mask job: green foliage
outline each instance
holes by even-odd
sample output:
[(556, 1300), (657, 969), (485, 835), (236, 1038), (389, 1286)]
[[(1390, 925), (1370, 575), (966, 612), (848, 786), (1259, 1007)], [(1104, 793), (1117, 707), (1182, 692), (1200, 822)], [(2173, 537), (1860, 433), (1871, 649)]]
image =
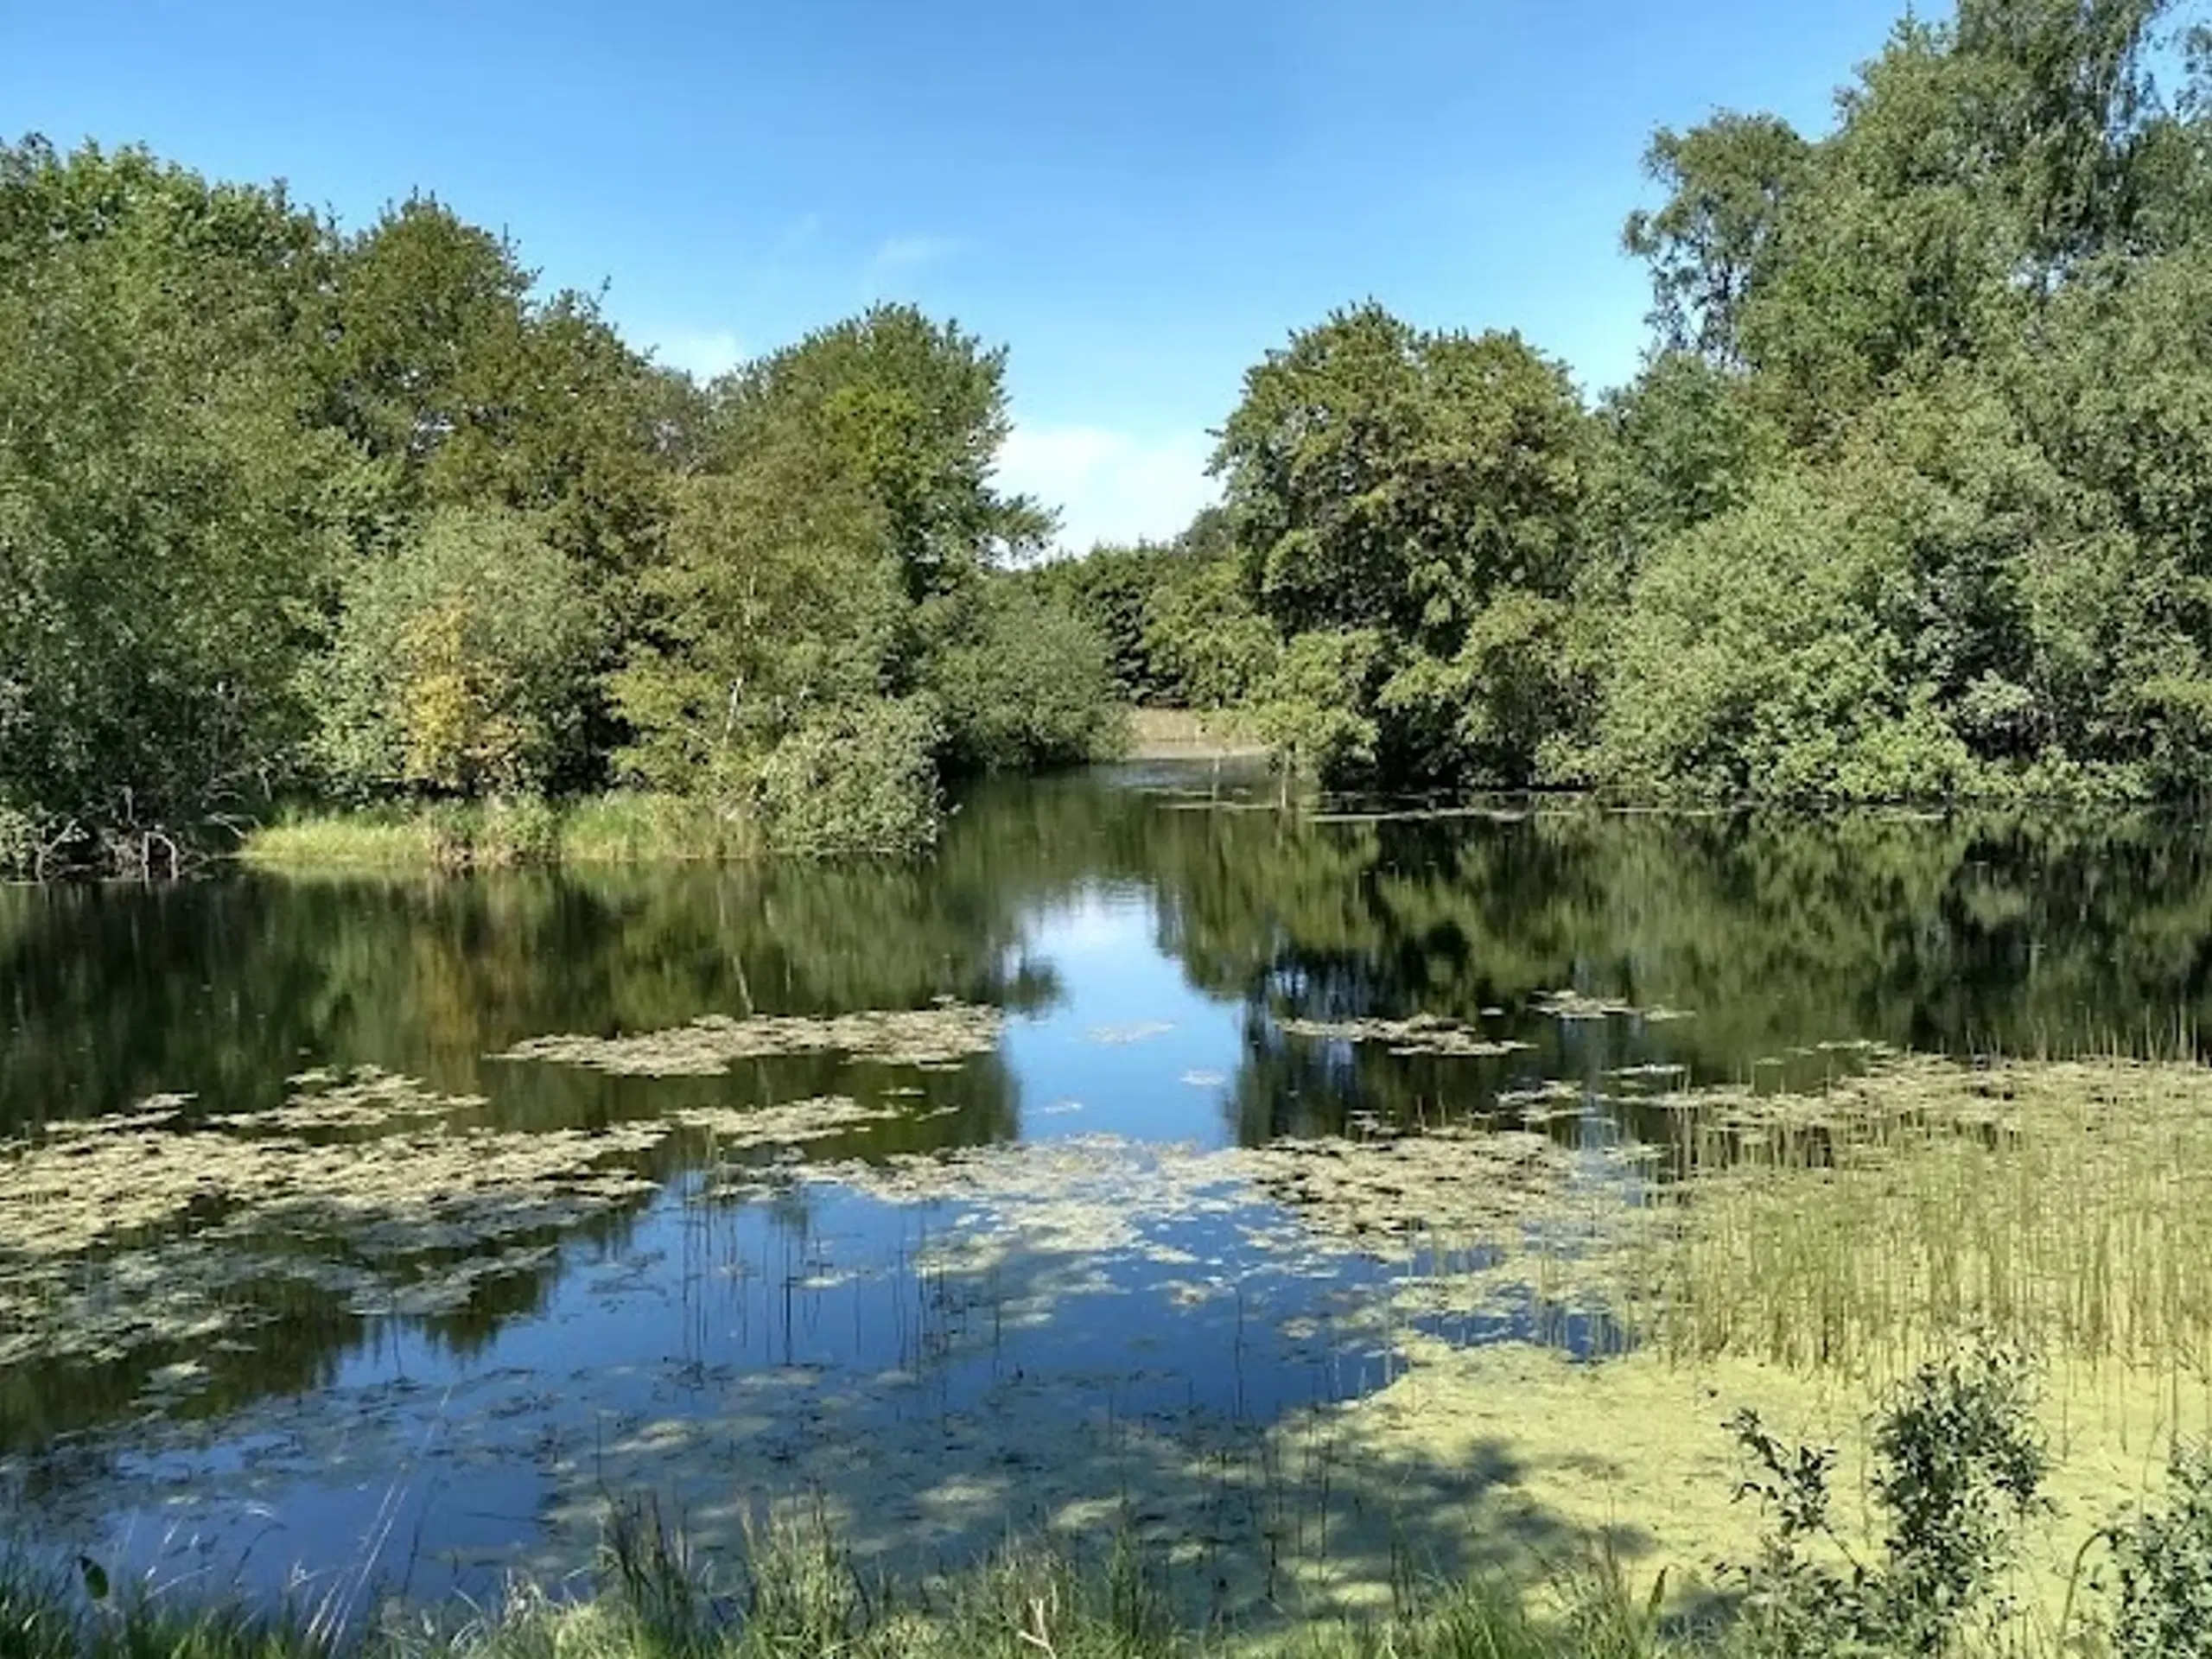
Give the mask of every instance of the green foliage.
[(1650, 321), (1664, 349), (1698, 354), (1710, 362), (1730, 367), (1740, 361), (1739, 327), (1745, 302), (1770, 265), (1785, 202), (1808, 169), (1809, 146), (1788, 124), (1775, 117), (1723, 112), (1687, 134), (1662, 128), (1655, 135), (1644, 158), (1645, 171), (1669, 192), (1663, 207), (1631, 213), (1624, 231), (1625, 250), (1651, 263), (1656, 305)]
[(549, 543), (537, 525), (510, 511), (480, 508), (442, 508), (388, 555), (362, 561), (342, 582), (340, 617), (331, 650), (309, 669), (310, 696), (321, 716), (315, 749), (335, 789), (356, 799), (408, 791), (465, 795), (541, 791), (583, 770), (580, 743), (600, 621), (573, 561)]
[(640, 582), (647, 624), (628, 662), (611, 679), (614, 702), (635, 737), (621, 757), (625, 768), (652, 788), (728, 794), (742, 791), (753, 764), (817, 713), (861, 703), (890, 690), (904, 632), (910, 625), (897, 565), (879, 513), (851, 482), (823, 472), (817, 457), (788, 444), (760, 453), (730, 473), (684, 480), (662, 559)]
[(928, 656), (921, 677), (944, 721), (945, 764), (956, 772), (1033, 769), (1090, 760), (1109, 747), (1118, 731), (1115, 690), (1104, 647), (1093, 628), (1071, 612), (1025, 587), (995, 578), (962, 604)]
[[(283, 772), (302, 722), (291, 678), (311, 639), (310, 602), (339, 551), (359, 474), (342, 447), (299, 418), (310, 393), (300, 314), (313, 273), (269, 269), (279, 257), (312, 265), (321, 232), (276, 194), (215, 188), (133, 151), (111, 159), (89, 149), (63, 161), (35, 142), (0, 155), (0, 803), (40, 823), (45, 840), (78, 842), (189, 835), (211, 820), (243, 810)], [(29, 235), (44, 213), (83, 225), (79, 237)]]
[(1745, 379), (1685, 351), (1668, 351), (1653, 359), (1633, 385), (1609, 397), (1604, 412), (1609, 441), (1603, 452), (1603, 507), (1625, 569), (1632, 569), (1637, 555), (1657, 542), (1739, 505), (1759, 477), (1784, 460), (1783, 435), (1749, 397)]
[(1026, 498), (1001, 496), (989, 484), (996, 454), (1011, 428), (1004, 385), (1006, 356), (950, 323), (935, 323), (910, 306), (880, 306), (821, 331), (727, 378), (715, 387), (710, 453), (721, 468), (736, 468), (763, 449), (793, 442), (863, 493), (884, 514), (888, 537), (912, 600), (955, 591), (986, 563), (1039, 545), (1051, 528), (1050, 517)]
[(2177, 1446), (2171, 1459), (2166, 1502), (2139, 1514), (2112, 1534), (2116, 1584), (2111, 1643), (2118, 1659), (2204, 1659), (2212, 1653), (2212, 1447)]
[(1239, 563), (1231, 557), (1216, 556), (1175, 568), (1148, 599), (1146, 613), (1146, 650), (1163, 698), (1197, 709), (1222, 709), (1251, 701), (1275, 667), (1283, 648), (1277, 629), (1255, 608)]
[(925, 842), (934, 830), (938, 766), (982, 771), (1086, 760), (1109, 738), (1113, 691), (1099, 639), (1062, 604), (993, 573), (995, 563), (1039, 541), (1050, 523), (1030, 502), (998, 494), (989, 471), (1007, 429), (1002, 353), (907, 308), (887, 307), (816, 334), (716, 385), (700, 475), (681, 481), (662, 556), (637, 580), (639, 621), (627, 659), (610, 678), (614, 703), (633, 736), (620, 756), (624, 769), (655, 789), (699, 791), (756, 810), (769, 844), (808, 852), (900, 849)]
[(1062, 607), (1087, 625), (1103, 647), (1115, 694), (1127, 702), (1150, 705), (1173, 703), (1181, 690), (1174, 677), (1156, 660), (1149, 620), (1154, 595), (1174, 582), (1182, 553), (1176, 546), (1147, 544), (1125, 548), (1098, 547), (1080, 558), (1056, 560), (1022, 573), (1022, 582), (1048, 602)]
[(1603, 773), (1632, 788), (1728, 798), (1755, 792), (1789, 797), (1886, 798), (1953, 792), (1967, 757), (1929, 708), (1925, 688), (1903, 683), (1904, 657), (1891, 608), (1904, 578), (1900, 550), (1808, 478), (1784, 474), (1763, 484), (1744, 507), (1662, 543), (1639, 580), (1618, 649), (1603, 739)]
[(927, 847), (937, 836), (940, 807), (934, 756), (942, 737), (935, 712), (925, 702), (884, 700), (825, 711), (806, 721), (769, 753), (758, 767), (752, 798), (759, 830), (769, 851), (808, 856), (909, 853)]
[[(907, 306), (876, 306), (701, 387), (626, 346), (591, 294), (543, 291), (514, 245), (418, 193), (348, 234), (271, 188), (213, 184), (142, 152), (0, 146), (0, 800), (6, 868), (175, 865), (303, 790), (351, 802), (578, 793), (621, 780), (699, 798), (715, 823), (748, 822), (772, 760), (875, 749), (851, 734), (931, 704), (944, 772), (1061, 764), (1111, 747), (1116, 702), (1247, 710), (1294, 770), (1333, 783), (1452, 788), (1597, 784), (1637, 793), (1808, 799), (2199, 793), (2212, 759), (2212, 35), (2179, 0), (1965, 0), (1942, 22), (1908, 16), (1839, 94), (1833, 130), (1809, 139), (1772, 115), (1733, 111), (1652, 138), (1645, 164), (1657, 194), (1624, 228), (1653, 278), (1653, 354), (1635, 382), (1587, 410), (1562, 366), (1508, 334), (1416, 328), (1370, 302), (1328, 315), (1250, 369), (1213, 458), (1226, 498), (1177, 539), (1003, 575), (1048, 539), (1051, 514), (993, 481), (1010, 423), (1005, 350)], [(904, 766), (871, 765), (887, 822), (916, 820)]]
[(1292, 638), (1275, 666), (1255, 692), (1252, 710), (1255, 728), (1282, 758), (1287, 774), (1308, 773), (1325, 780), (1358, 773), (1374, 766), (1380, 734), (1376, 720), (1361, 711), (1371, 705), (1385, 644), (1376, 630), (1308, 632)]
[(1731, 1569), (1743, 1587), (1756, 1650), (1796, 1654), (1943, 1654), (1974, 1620), (1990, 1614), (2022, 1520), (2039, 1507), (2050, 1462), (2034, 1425), (2034, 1370), (2021, 1356), (2009, 1350), (1971, 1344), (1959, 1355), (1927, 1364), (1891, 1393), (1874, 1428), (1872, 1498), (1888, 1526), (1879, 1563), (1859, 1562), (1834, 1523), (1829, 1503), (1834, 1449), (1783, 1446), (1751, 1411), (1739, 1413), (1732, 1425), (1753, 1467), (1740, 1495), (1759, 1498), (1774, 1522), (1757, 1560)]
[(540, 301), (512, 244), (463, 220), (437, 200), (418, 195), (385, 213), (375, 226), (344, 245), (336, 265), (337, 316), (322, 367), (326, 417), (380, 466), (395, 505), (410, 512), (439, 505), (492, 504), (538, 515), (550, 540), (600, 581), (629, 569), (649, 555), (665, 510), (664, 451), (686, 425), (699, 425), (704, 411), (682, 409), (665, 379), (620, 340), (591, 297), (569, 289)]
[[(1243, 400), (1225, 425), (1214, 467), (1225, 476), (1230, 519), (1257, 607), (1289, 643), (1285, 658), (1258, 692), (1266, 728), (1295, 734), (1296, 746), (1332, 777), (1373, 766), (1388, 776), (1449, 781), (1529, 782), (1541, 742), (1574, 717), (1536, 685), (1503, 683), (1540, 655), (1514, 646), (1545, 634), (1544, 601), (1566, 600), (1580, 575), (1592, 434), (1565, 371), (1510, 335), (1425, 334), (1372, 305), (1335, 315), (1249, 372)], [(1486, 705), (1464, 721), (1451, 707), (1463, 695)]]
[(0, 805), (0, 881), (32, 876), (37, 872), (41, 844), (37, 823), (27, 813), (16, 809)]

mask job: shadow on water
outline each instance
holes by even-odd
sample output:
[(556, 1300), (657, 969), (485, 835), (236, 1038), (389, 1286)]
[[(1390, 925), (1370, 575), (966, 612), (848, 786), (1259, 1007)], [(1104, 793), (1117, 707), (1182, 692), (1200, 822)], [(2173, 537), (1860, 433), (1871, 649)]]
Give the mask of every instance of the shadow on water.
[[(2212, 963), (2212, 856), (2193, 826), (2164, 818), (1648, 817), (1530, 804), (1483, 817), (1313, 822), (1255, 809), (1200, 766), (994, 785), (967, 800), (929, 863), (416, 880), (231, 878), (171, 888), (0, 889), (0, 1134), (125, 1109), (153, 1094), (191, 1093), (185, 1116), (272, 1109), (306, 1067), (372, 1065), (487, 1101), (481, 1120), (498, 1131), (582, 1130), (837, 1093), (904, 1109), (807, 1147), (810, 1159), (867, 1159), (1096, 1135), (1218, 1147), (1489, 1116), (1584, 1145), (1660, 1131), (1647, 1080), (1804, 1078), (1849, 1062), (1823, 1043), (2026, 1052), (2170, 1048), (2204, 1019)], [(1208, 1582), (1275, 1557), (1320, 1581), (1366, 1580), (1565, 1541), (1484, 1460), (1440, 1470), (1341, 1462), (1317, 1406), (1373, 1390), (1394, 1365), (1388, 1339), (1340, 1315), (1379, 1262), (1293, 1272), (1183, 1217), (1137, 1254), (1012, 1247), (982, 1274), (932, 1270), (933, 1235), (953, 1214), (798, 1180), (733, 1205), (698, 1202), (699, 1145), (673, 1135), (635, 1160), (658, 1191), (529, 1242), (545, 1252), (432, 1317), (384, 1317), (289, 1282), (248, 1340), (218, 1351), (155, 1343), (94, 1362), (0, 1367), (0, 1465), (52, 1536), (248, 1552), (267, 1573), (355, 1560), (370, 1533), (425, 1586), (472, 1584), (518, 1558), (573, 1565), (603, 1497), (663, 1488), (706, 1542), (732, 1536), (741, 1509), (774, 1491), (817, 1493), (862, 1549), (957, 1555), (1027, 1524), (1131, 1524), (1185, 1545), (1189, 1593), (1236, 1601), (1285, 1587)], [(777, 1054), (709, 1077), (644, 1077), (487, 1058), (536, 1035), (654, 1032), (709, 1014), (835, 1014), (923, 1007), (943, 996), (1008, 1011), (999, 1049), (948, 1071), (855, 1065), (833, 1054)], [(1334, 1025), (1427, 1014), (1481, 1031), (1484, 1053), (1394, 1052), (1391, 1042), (1286, 1033), (1284, 1020)], [(1536, 1308), (1430, 1328), (1465, 1344), (1540, 1331), (1569, 1348), (1607, 1340)]]

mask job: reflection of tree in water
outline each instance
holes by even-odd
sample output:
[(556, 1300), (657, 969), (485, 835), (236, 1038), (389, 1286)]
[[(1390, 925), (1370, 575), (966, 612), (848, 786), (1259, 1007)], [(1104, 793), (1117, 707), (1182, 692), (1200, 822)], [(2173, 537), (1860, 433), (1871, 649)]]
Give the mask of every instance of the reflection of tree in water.
[[(2151, 817), (2101, 825), (1996, 817), (1659, 817), (1569, 811), (1503, 820), (1306, 824), (1253, 815), (1163, 814), (1153, 848), (1163, 941), (1200, 986), (1246, 1001), (1246, 1058), (1233, 1105), (1243, 1138), (1339, 1129), (1358, 1110), (1409, 1123), (1447, 1108), (1465, 1111), (1544, 1077), (1585, 1081), (1602, 1090), (1609, 1071), (1654, 1057), (1683, 1062), (1700, 1078), (1748, 1077), (1761, 1062), (1819, 1041), (1872, 1039), (1906, 1047), (2039, 1052), (2165, 1044), (2202, 1018), (2212, 960), (2212, 858), (2171, 823)], [(1275, 1016), (1329, 1020), (1423, 1013), (1467, 1021), (1533, 1046), (1503, 1059), (1449, 1059), (1283, 1038)], [(1529, 1011), (1535, 993), (1568, 987), (1638, 1007), (1693, 1010), (1694, 1019), (1648, 1028), (1633, 1020), (1559, 1021)]]
[[(1862, 1037), (1932, 1048), (1985, 1042), (2018, 1050), (2145, 1039), (2145, 1009), (2161, 1032), (2200, 1011), (2212, 966), (2212, 870), (2196, 839), (2163, 820), (1675, 817), (1552, 813), (1515, 821), (1312, 823), (1268, 812), (1187, 810), (1091, 775), (988, 786), (965, 801), (931, 861), (400, 881), (223, 881), (164, 889), (0, 890), (0, 1001), (10, 1026), (0, 1062), (0, 1122), (118, 1109), (158, 1090), (194, 1090), (233, 1110), (277, 1098), (283, 1077), (312, 1062), (372, 1063), (494, 1096), (502, 1122), (581, 1125), (657, 1108), (666, 1089), (543, 1068), (524, 1086), (481, 1057), (545, 1032), (653, 1031), (711, 1011), (828, 1014), (918, 1005), (940, 994), (1024, 1010), (1048, 1005), (1058, 988), (1020, 950), (1026, 916), (1101, 880), (1147, 884), (1158, 897), (1160, 944), (1198, 987), (1266, 1013), (1324, 1020), (1428, 1012), (1470, 1020), (1495, 1007), (1550, 1070), (1619, 1058), (1592, 1034), (1518, 1017), (1531, 993), (1562, 985), (1697, 1014), (1663, 1033), (1664, 1049), (1705, 1075), (1732, 1076), (1789, 1044)], [(1414, 1105), (1432, 1088), (1465, 1090), (1470, 1062), (1401, 1064), (1373, 1047), (1307, 1063), (1254, 1020), (1249, 1064), (1309, 1104), (1263, 1109), (1249, 1122), (1319, 1122), (1311, 1101)], [(791, 1096), (839, 1086), (835, 1058), (765, 1062), (713, 1092)], [(969, 1083), (971, 1140), (1011, 1128), (1010, 1079)], [(1530, 1065), (1481, 1066), (1511, 1079)]]
[[(832, 1013), (920, 1006), (939, 994), (1018, 1008), (1041, 1006), (1058, 994), (1048, 975), (1016, 956), (1017, 918), (978, 868), (976, 891), (950, 885), (928, 865), (839, 869), (791, 864), (761, 869), (505, 877), (464, 880), (286, 882), (250, 878), (164, 890), (11, 890), (1, 894), (0, 1006), (10, 1009), (10, 1040), (0, 1058), (0, 1124), (119, 1109), (153, 1093), (190, 1090), (230, 1111), (276, 1103), (287, 1076), (310, 1064), (372, 1064), (424, 1077), (438, 1088), (491, 1093), (505, 1107), (512, 1074), (483, 1058), (545, 1032), (654, 1031), (715, 1011)], [(526, 1113), (531, 1124), (586, 1123), (615, 1107), (602, 1078), (548, 1071), (532, 1076)]]

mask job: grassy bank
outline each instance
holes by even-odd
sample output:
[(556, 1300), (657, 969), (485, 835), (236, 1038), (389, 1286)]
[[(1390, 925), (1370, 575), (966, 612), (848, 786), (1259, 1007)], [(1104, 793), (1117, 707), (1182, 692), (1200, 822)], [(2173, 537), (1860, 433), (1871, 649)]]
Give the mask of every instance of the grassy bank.
[(670, 795), (620, 792), (555, 805), (538, 799), (299, 815), (252, 830), (238, 854), (246, 864), (283, 869), (446, 870), (556, 865), (721, 861), (751, 855), (759, 850), (751, 827), (702, 802)]
[(1526, 1601), (1502, 1585), (1409, 1589), (1401, 1611), (1370, 1621), (1294, 1623), (1260, 1634), (1179, 1627), (1148, 1586), (1145, 1565), (1131, 1554), (1084, 1567), (1060, 1554), (1020, 1547), (962, 1574), (900, 1585), (870, 1580), (855, 1570), (826, 1532), (793, 1529), (766, 1540), (753, 1560), (719, 1580), (652, 1532), (613, 1539), (591, 1593), (569, 1597), (517, 1583), (493, 1605), (385, 1611), (375, 1619), (348, 1623), (354, 1608), (342, 1594), (307, 1600), (281, 1617), (127, 1589), (94, 1601), (77, 1575), (18, 1570), (0, 1581), (0, 1652), (16, 1659), (320, 1659), (339, 1652), (369, 1659), (1562, 1659), (1694, 1651), (1684, 1635), (1663, 1636), (1650, 1611), (1600, 1569)]
[(1256, 759), (1269, 753), (1267, 745), (1246, 729), (1246, 723), (1233, 711), (1199, 712), (1194, 710), (1141, 707), (1128, 711), (1127, 759), (1135, 760)]
[(2066, 1605), (2054, 1622), (2022, 1618), (2009, 1584), (2017, 1527), (2043, 1503), (2036, 1487), (2044, 1453), (2012, 1386), (2028, 1374), (1993, 1350), (1929, 1370), (1891, 1397), (1872, 1433), (1874, 1489), (1893, 1526), (1881, 1549), (1858, 1559), (1839, 1553), (1824, 1514), (1832, 1476), (1818, 1451), (1774, 1439), (1750, 1417), (1737, 1427), (1746, 1468), (1724, 1488), (1760, 1500), (1767, 1531), (1731, 1571), (1728, 1594), (1691, 1602), (1670, 1593), (1665, 1573), (1643, 1578), (1597, 1532), (1536, 1578), (1395, 1581), (1389, 1603), (1367, 1614), (1301, 1616), (1285, 1606), (1239, 1627), (1180, 1618), (1155, 1561), (1125, 1533), (1090, 1559), (1019, 1542), (967, 1570), (901, 1582), (870, 1574), (817, 1512), (750, 1529), (743, 1554), (716, 1562), (698, 1558), (652, 1505), (622, 1505), (609, 1514), (594, 1582), (555, 1592), (518, 1580), (493, 1603), (427, 1607), (376, 1603), (366, 1573), (342, 1573), (272, 1614), (148, 1585), (117, 1586), (87, 1558), (63, 1568), (0, 1563), (0, 1655), (25, 1659), (1905, 1659), (1905, 1656), (2087, 1656), (2088, 1659), (2203, 1659), (2212, 1643), (2212, 1454), (2180, 1464), (2160, 1500), (2106, 1529), (2097, 1564), (2082, 1551)]

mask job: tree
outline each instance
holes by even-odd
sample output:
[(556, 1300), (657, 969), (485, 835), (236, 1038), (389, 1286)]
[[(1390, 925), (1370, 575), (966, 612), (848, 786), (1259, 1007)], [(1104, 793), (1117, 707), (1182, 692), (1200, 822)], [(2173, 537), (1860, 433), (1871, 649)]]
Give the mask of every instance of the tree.
[(941, 635), (923, 669), (920, 683), (931, 694), (943, 722), (944, 765), (954, 772), (1027, 770), (1079, 763), (1096, 757), (1111, 744), (1120, 718), (1105, 647), (1092, 626), (1068, 607), (1000, 576), (990, 581), (963, 609), (959, 626)]
[(321, 718), (316, 748), (334, 786), (355, 799), (401, 791), (464, 796), (545, 791), (580, 775), (589, 764), (580, 746), (601, 622), (574, 560), (550, 543), (537, 524), (507, 509), (450, 507), (436, 511), (391, 554), (359, 560), (346, 579), (340, 623), (329, 653), (308, 671), (308, 687)]
[(1607, 438), (1602, 468), (1603, 506), (1616, 537), (1630, 550), (1643, 548), (1738, 505), (1758, 478), (1780, 463), (1786, 454), (1782, 433), (1757, 405), (1745, 375), (1721, 368), (1690, 351), (1667, 350), (1652, 358), (1634, 384), (1608, 396), (1603, 410)]
[(304, 419), (315, 393), (306, 354), (326, 244), (322, 226), (275, 193), (215, 186), (134, 151), (111, 157), (89, 148), (64, 159), (37, 141), (0, 151), (0, 801), (66, 858), (99, 853), (136, 865), (266, 798), (286, 777), (306, 721), (292, 690), (296, 667), (314, 640), (314, 601), (343, 547), (367, 484), (348, 446)]
[[(1225, 425), (1213, 466), (1226, 480), (1227, 507), (1257, 606), (1290, 643), (1286, 685), (1369, 686), (1375, 699), (1348, 709), (1356, 724), (1374, 723), (1375, 740), (1306, 744), (1339, 769), (1357, 760), (1389, 777), (1435, 781), (1529, 781), (1536, 761), (1532, 746), (1474, 744), (1447, 706), (1460, 686), (1436, 665), (1459, 659), (1472, 638), (1497, 638), (1503, 624), (1485, 620), (1499, 602), (1527, 617), (1527, 600), (1563, 601), (1573, 591), (1584, 560), (1591, 428), (1564, 369), (1509, 335), (1426, 334), (1370, 303), (1298, 335), (1247, 375), (1244, 399)], [(1338, 644), (1301, 654), (1296, 642), (1306, 633), (1332, 635)], [(1266, 700), (1285, 709), (1306, 693), (1279, 690)]]
[(718, 384), (712, 465), (727, 470), (761, 448), (791, 441), (820, 454), (830, 467), (866, 492), (882, 514), (910, 598), (917, 602), (954, 592), (981, 569), (1010, 553), (1035, 548), (1049, 532), (1052, 520), (1032, 500), (1000, 495), (989, 481), (998, 453), (1011, 428), (1004, 385), (1005, 351), (988, 348), (953, 323), (936, 323), (910, 306), (879, 306), (743, 368)]
[(1724, 112), (1685, 133), (1662, 127), (1655, 136), (1643, 158), (1645, 172), (1668, 190), (1668, 200), (1656, 211), (1637, 210), (1625, 222), (1624, 249), (1651, 264), (1655, 304), (1649, 320), (1663, 351), (1694, 353), (1720, 367), (1741, 366), (1740, 325), (1744, 305), (1770, 264), (1785, 203), (1804, 179), (1812, 147), (1777, 116)]
[(741, 796), (762, 756), (818, 713), (857, 706), (891, 692), (908, 613), (899, 563), (883, 511), (830, 460), (789, 438), (749, 454), (734, 470), (686, 480), (679, 488), (664, 559), (641, 579), (647, 621), (626, 663), (611, 679), (613, 702), (636, 736), (619, 759), (629, 773), (656, 787)]

